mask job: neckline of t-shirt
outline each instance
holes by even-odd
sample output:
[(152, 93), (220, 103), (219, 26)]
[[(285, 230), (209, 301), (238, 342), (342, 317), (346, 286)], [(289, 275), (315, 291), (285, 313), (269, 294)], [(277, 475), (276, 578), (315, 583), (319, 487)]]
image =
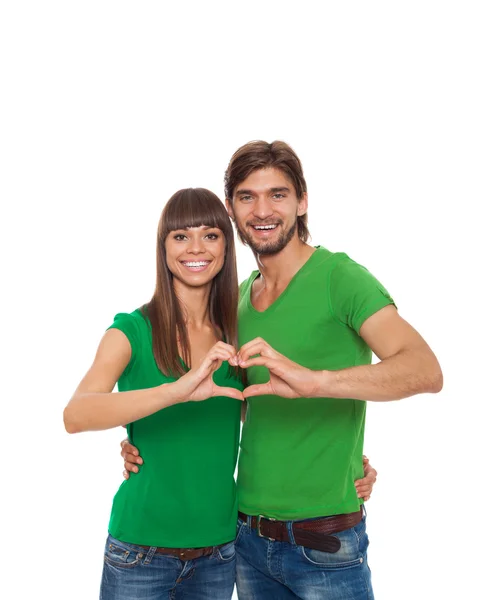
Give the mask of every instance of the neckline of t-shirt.
[[(230, 376), (229, 365), (228, 361), (223, 361), (219, 368), (216, 372), (221, 373), (224, 369), (223, 377), (229, 380)], [(179, 360), (181, 364), (185, 370), (185, 374), (191, 372), (191, 367), (189, 367), (181, 355), (179, 355)], [(142, 313), (141, 309), (136, 309), (136, 311), (143, 320), (144, 320), (148, 327), (150, 327), (150, 323), (149, 318)], [(166, 376), (159, 368), (154, 359), (154, 363), (158, 371), (167, 378), (174, 379), (175, 382), (180, 378), (174, 378), (170, 376)], [(151, 327), (149, 330), (151, 337)], [(223, 337), (222, 341), (226, 341), (224, 337)]]
[(251, 292), (253, 283), (260, 275), (260, 271), (254, 271), (250, 279), (248, 293), (248, 306), (251, 312), (257, 315), (262, 316), (266, 315), (281, 303), (281, 302), (287, 294), (289, 289), (294, 285), (294, 283), (301, 275), (305, 271), (307, 267), (313, 260), (316, 255), (320, 255), (320, 250), (324, 250), (323, 246), (315, 246), (315, 250), (307, 260), (294, 275), (285, 289), (276, 299), (276, 300), (263, 311), (258, 311), (253, 305), (251, 299)]

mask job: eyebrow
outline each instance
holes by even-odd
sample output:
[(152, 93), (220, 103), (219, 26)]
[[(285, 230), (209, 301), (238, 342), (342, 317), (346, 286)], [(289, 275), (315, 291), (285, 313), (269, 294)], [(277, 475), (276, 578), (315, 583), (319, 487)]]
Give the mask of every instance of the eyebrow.
[(214, 225), (213, 226), (207, 225), (203, 225), (199, 226), (187, 226), (183, 228), (181, 228), (174, 230), (170, 230), (173, 231), (187, 231), (193, 228), (195, 228), (199, 227), (201, 230), (218, 229), (220, 230), (220, 228)]
[[(274, 187), (269, 189), (269, 192), (273, 194), (274, 193), (285, 192), (289, 193), (290, 189), (287, 187)], [(245, 195), (253, 195), (256, 193), (252, 190), (248, 189), (241, 189), (236, 191), (236, 196)]]

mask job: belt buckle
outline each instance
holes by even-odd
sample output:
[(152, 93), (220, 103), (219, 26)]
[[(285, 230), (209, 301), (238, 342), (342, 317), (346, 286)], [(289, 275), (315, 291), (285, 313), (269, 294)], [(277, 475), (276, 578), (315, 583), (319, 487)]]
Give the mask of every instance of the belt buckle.
[(275, 541), (275, 538), (271, 538), (271, 537), (263, 535), (261, 532), (261, 527), (260, 529), (261, 523), (261, 519), (263, 518), (270, 521), (276, 521), (276, 519), (275, 518), (267, 517), (263, 515), (258, 515), (257, 518), (257, 532), (258, 536), (262, 538), (267, 539), (270, 541)]

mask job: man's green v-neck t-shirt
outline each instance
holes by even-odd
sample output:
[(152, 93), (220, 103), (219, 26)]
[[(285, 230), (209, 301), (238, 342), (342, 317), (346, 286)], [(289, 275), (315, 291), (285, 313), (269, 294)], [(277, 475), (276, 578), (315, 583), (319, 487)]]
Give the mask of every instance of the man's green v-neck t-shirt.
[[(237, 479), (240, 510), (251, 515), (262, 515), (283, 520), (302, 519), (357, 511), (362, 501), (357, 498), (354, 481), (364, 475), (362, 461), (366, 402), (353, 399), (315, 398), (288, 399), (270, 395), (249, 398), (246, 420), (243, 427)], [(333, 253), (319, 246), (294, 277), (281, 295), (263, 312), (256, 311), (251, 302), (251, 287), (259, 272), (255, 271), (240, 287), (239, 321), (239, 345), (260, 336), (276, 350), (295, 362), (313, 370), (337, 370), (371, 363), (372, 352), (359, 334), (362, 324), (377, 311), (394, 302), (386, 290), (370, 272), (343, 253)], [(270, 377), (265, 367), (248, 368), (248, 385), (266, 382)]]

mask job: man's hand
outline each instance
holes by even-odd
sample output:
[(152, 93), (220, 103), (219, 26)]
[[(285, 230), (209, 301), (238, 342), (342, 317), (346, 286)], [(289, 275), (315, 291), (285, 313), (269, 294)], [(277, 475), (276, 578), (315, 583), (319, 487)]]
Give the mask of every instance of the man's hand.
[(139, 455), (139, 451), (135, 446), (131, 445), (128, 438), (126, 438), (120, 442), (121, 448), (121, 455), (124, 460), (124, 468), (123, 475), (125, 479), (129, 479), (130, 472), (138, 473), (139, 469), (137, 465), (143, 465), (143, 459)]
[(289, 398), (312, 397), (317, 388), (318, 372), (306, 368), (292, 361), (272, 348), (266, 341), (259, 337), (245, 344), (239, 351), (237, 357), (238, 365), (245, 369), (254, 366), (264, 366), (270, 371), (270, 380), (264, 384), (251, 385), (244, 390), (243, 394), (245, 398), (264, 394), (273, 395)]
[(363, 498), (364, 501), (369, 501), (377, 476), (377, 470), (371, 466), (368, 458), (364, 454), (363, 459), (364, 477), (361, 479), (355, 481), (355, 485), (357, 492), (358, 498)]

